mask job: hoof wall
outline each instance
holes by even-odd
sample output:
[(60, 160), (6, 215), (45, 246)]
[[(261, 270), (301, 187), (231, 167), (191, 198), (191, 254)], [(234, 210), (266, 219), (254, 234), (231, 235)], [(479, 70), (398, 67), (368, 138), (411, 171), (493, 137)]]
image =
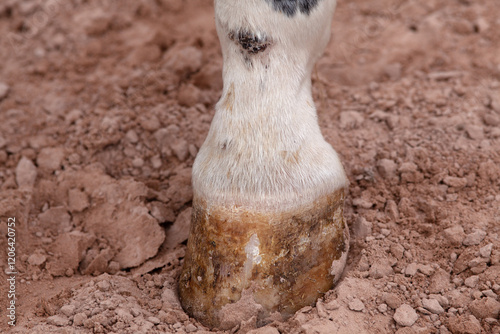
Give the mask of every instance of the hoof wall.
[(332, 288), (341, 275), (345, 266), (349, 244), (349, 233), (343, 218), (344, 190), (341, 189), (310, 204), (287, 212), (259, 212), (247, 210), (243, 207), (208, 206), (206, 202), (198, 198), (194, 199), (191, 232), (186, 256), (179, 284), (180, 300), (186, 312), (208, 327), (228, 329), (255, 316), (258, 322), (263, 323), (278, 316), (286, 319), (305, 306), (314, 304), (319, 297)]

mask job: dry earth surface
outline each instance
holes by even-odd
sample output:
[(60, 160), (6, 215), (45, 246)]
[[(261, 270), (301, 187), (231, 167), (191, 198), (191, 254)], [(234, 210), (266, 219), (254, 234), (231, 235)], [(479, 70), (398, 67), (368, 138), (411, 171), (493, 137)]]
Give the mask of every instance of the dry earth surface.
[[(175, 285), (185, 252), (192, 197), (190, 183), (191, 165), (206, 135), (221, 91), (221, 55), (214, 25), (212, 0), (1, 0), (0, 7), (0, 243), (1, 291), (0, 331), (16, 333), (207, 333), (211, 332), (181, 310)], [(340, 1), (334, 20), (332, 42), (316, 67), (313, 82), (320, 124), (326, 138), (339, 152), (351, 182), (345, 210), (352, 234), (351, 251), (343, 280), (314, 306), (304, 308), (291, 319), (256, 328), (255, 319), (237, 325), (230, 333), (276, 334), (281, 333), (441, 333), (500, 333), (500, 21), (497, 0), (440, 0)], [(16, 218), (16, 327), (7, 325), (7, 218)]]

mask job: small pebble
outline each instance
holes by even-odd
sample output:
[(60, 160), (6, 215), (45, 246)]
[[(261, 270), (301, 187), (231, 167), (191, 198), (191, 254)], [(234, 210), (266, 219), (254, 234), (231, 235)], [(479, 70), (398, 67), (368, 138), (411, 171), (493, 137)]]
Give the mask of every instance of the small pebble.
[(383, 303), (384, 304), (380, 304), (378, 307), (378, 311), (382, 313), (385, 313), (388, 309), (388, 308), (387, 304)]
[(190, 333), (195, 332), (199, 329), (194, 325), (195, 324), (189, 323), (185, 328), (186, 332)]
[(487, 290), (482, 291), (482, 294), (485, 296), (490, 297), (496, 299), (497, 297), (497, 295), (493, 290), (489, 289)]
[(67, 114), (66, 113), (65, 120), (67, 124), (71, 124), (75, 122), (83, 116), (82, 110), (74, 109), (72, 110)]
[(148, 317), (147, 320), (155, 325), (161, 324), (160, 323), (160, 319), (159, 319), (156, 317), (150, 316), (152, 317)]
[(482, 257), (488, 259), (491, 257), (492, 250), (493, 246), (493, 243), (490, 243), (485, 246), (481, 248), (480, 248), (479, 252)]
[(171, 144), (170, 146), (175, 155), (180, 161), (185, 161), (189, 154), (189, 146), (187, 141), (181, 138)]
[(356, 198), (354, 199), (353, 200), (353, 204), (354, 206), (366, 209), (370, 209), (373, 205), (371, 202), (362, 198)]
[(107, 272), (112, 275), (116, 274), (121, 268), (119, 263), (115, 261), (110, 261), (108, 265)]
[(456, 285), (455, 286), (459, 287), (463, 285), (464, 281), (462, 278), (458, 277), (454, 277), (452, 282), (454, 282), (452, 283)]
[(431, 267), (433, 266), (427, 265), (418, 265), (418, 271), (419, 271), (427, 276), (429, 276), (434, 272), (434, 268)]
[(467, 179), (465, 178), (461, 178), (449, 176), (446, 176), (443, 181), (446, 185), (451, 186), (449, 187), (460, 188), (458, 189), (465, 187), (467, 184)]
[(458, 255), (454, 252), (450, 254), (450, 260), (452, 263), (456, 261), (458, 257)]
[(439, 294), (430, 294), (429, 297), (429, 299), (434, 299), (438, 301), (440, 305), (444, 308), (448, 308), (450, 303), (449, 304), (449, 300), (444, 296)]
[(183, 106), (190, 107), (192, 107), (198, 103), (200, 99), (201, 91), (196, 86), (191, 84), (186, 84), (188, 85), (183, 85), (179, 88), (177, 98), (178, 103)]
[(353, 129), (359, 127), (364, 121), (364, 117), (362, 113), (355, 111), (344, 111), (340, 113), (340, 120), (339, 124), (341, 129)]
[(465, 130), (471, 139), (478, 140), (480, 140), (484, 138), (484, 130), (482, 126), (478, 126), (470, 124), (468, 124), (465, 126)]
[(144, 160), (142, 158), (136, 157), (138, 158), (133, 159), (132, 164), (134, 167), (139, 168), (143, 166), (144, 164)]
[(128, 141), (133, 144), (137, 143), (139, 139), (139, 138), (137, 134), (134, 130), (129, 130), (126, 134), (125, 136)]
[(367, 256), (363, 255), (360, 260), (358, 264), (358, 267), (359, 271), (364, 272), (368, 271), (370, 267), (369, 261)]
[(372, 229), (373, 225), (372, 223), (367, 221), (364, 217), (359, 216), (355, 221), (353, 225), (353, 229), (354, 235), (358, 238), (363, 239), (372, 234)]
[(73, 324), (76, 326), (82, 326), (84, 322), (87, 318), (87, 316), (86, 314), (82, 312), (83, 313), (78, 313), (74, 315), (73, 320)]
[(381, 176), (385, 179), (391, 179), (395, 177), (396, 175), (397, 165), (393, 160), (387, 159), (382, 159), (377, 162), (377, 169)]
[(423, 307), (419, 307), (418, 306), (417, 311), (419, 311), (421, 314), (430, 316), (432, 313)]
[(424, 299), (426, 298), (422, 299), (422, 304), (424, 308), (437, 315), (438, 314), (444, 313), (445, 311), (443, 308), (436, 299)]
[(101, 307), (108, 310), (113, 310), (117, 307), (116, 303), (112, 300), (111, 299), (107, 299), (103, 301), (100, 304)]
[(195, 158), (197, 154), (198, 151), (195, 145), (193, 144), (189, 144), (189, 145), (188, 149), (191, 156), (191, 157)]
[(382, 300), (392, 309), (396, 309), (401, 306), (402, 302), (398, 295), (394, 293), (384, 293), (382, 296)]
[(115, 312), (119, 319), (123, 320), (124, 321), (131, 321), (133, 318), (132, 314), (126, 309), (121, 308), (117, 308)]
[(475, 257), (477, 258), (472, 259), (469, 264), (469, 268), (473, 268), (481, 265), (482, 264), (487, 262), (488, 261), (484, 258), (480, 257)]
[(65, 152), (63, 148), (59, 147), (49, 147), (47, 148), (43, 148), (38, 155), (37, 160), (38, 167), (49, 171), (53, 171), (57, 170), (61, 167), (63, 160), (65, 156)]
[(385, 213), (391, 221), (398, 221), (400, 216), (398, 206), (394, 200), (389, 200), (386, 202)]
[(412, 261), (413, 257), (410, 251), (409, 250), (405, 250), (404, 253), (403, 252), (405, 258), (406, 258), (410, 261)]
[(10, 90), (10, 87), (6, 84), (2, 82), (0, 82), (0, 100), (4, 99), (8, 94)]
[(457, 245), (455, 246), (461, 245), (463, 241), (465, 238), (465, 234), (464, 230), (462, 226), (457, 225), (446, 229), (443, 231), (444, 237), (453, 245)]
[(321, 300), (318, 300), (316, 304), (316, 308), (318, 313), (318, 316), (321, 318), (328, 318), (329, 316), (328, 312), (326, 310), (325, 306)]
[(136, 308), (132, 308), (131, 307), (130, 312), (134, 317), (139, 317), (137, 316), (141, 315), (141, 313), (140, 309)]
[(106, 280), (102, 280), (97, 283), (97, 288), (98, 286), (99, 290), (104, 291), (108, 291), (110, 288), (111, 287), (109, 282)]
[(26, 187), (31, 188), (34, 186), (37, 176), (37, 169), (31, 160), (23, 156), (20, 160), (16, 168), (16, 181), (19, 187), (19, 188)]
[(471, 295), (474, 299), (478, 300), (476, 299), (481, 299), (483, 295), (481, 291), (477, 290), (473, 290), (475, 291), (472, 291)]
[(81, 212), (87, 208), (90, 205), (88, 197), (84, 192), (80, 190), (75, 188), (76, 189), (70, 189), (68, 193), (68, 205), (69, 209), (73, 212)]
[(47, 318), (47, 324), (61, 327), (69, 324), (69, 319), (63, 316), (59, 315), (55, 315)]
[(391, 275), (395, 274), (394, 273), (392, 266), (386, 261), (381, 261), (379, 262), (375, 262), (371, 267), (369, 272), (371, 277), (376, 279), (385, 277)]
[(467, 235), (463, 241), (463, 245), (468, 246), (476, 245), (480, 244), (482, 240), (486, 237), (486, 232), (482, 230), (477, 229), (476, 228), (474, 232)]
[(149, 115), (148, 117), (144, 116), (139, 118), (139, 122), (141, 126), (143, 129), (151, 132), (155, 132), (156, 131), (160, 128), (161, 124), (157, 117), (154, 115)]
[(464, 283), (467, 287), (472, 288), (478, 287), (477, 286), (479, 282), (479, 276), (475, 275), (473, 276), (471, 276), (465, 279)]
[(30, 255), (27, 260), (30, 265), (35, 266), (39, 266), (46, 262), (46, 256), (42, 254), (37, 253), (33, 253), (35, 254)]
[(81, 163), (81, 158), (79, 154), (75, 153), (71, 153), (68, 157), (68, 161), (70, 164), (77, 165)]
[(169, 288), (165, 288), (162, 294), (161, 298), (164, 303), (165, 304), (170, 306), (168, 307), (176, 308), (180, 308), (181, 306), (178, 298), (174, 290), (173, 290)]
[(408, 276), (414, 276), (417, 272), (417, 265), (416, 263), (412, 263), (408, 265), (405, 270), (405, 275)]
[(156, 155), (151, 158), (151, 163), (154, 169), (159, 169), (162, 165), (162, 160), (160, 156), (158, 155)]
[(418, 319), (418, 315), (417, 313), (410, 305), (406, 304), (402, 304), (401, 306), (397, 308), (393, 318), (398, 325), (406, 327), (412, 326)]
[(71, 268), (67, 268), (65, 272), (65, 276), (70, 277), (72, 277), (74, 274), (74, 270)]
[(399, 260), (403, 258), (405, 249), (404, 248), (402, 245), (395, 243), (393, 243), (390, 247), (390, 252)]
[(391, 231), (388, 229), (383, 229), (385, 228), (381, 229), (381, 234), (387, 237), (388, 236), (390, 235)]
[(365, 308), (365, 307), (362, 301), (356, 298), (349, 302), (349, 309), (353, 311), (360, 312), (364, 310)]
[(340, 306), (339, 302), (335, 299), (330, 302), (324, 305), (327, 310), (333, 311), (331, 310), (336, 310), (340, 308)]
[(76, 309), (75, 305), (69, 304), (70, 305), (66, 305), (62, 306), (60, 310), (65, 316), (70, 317), (74, 314)]

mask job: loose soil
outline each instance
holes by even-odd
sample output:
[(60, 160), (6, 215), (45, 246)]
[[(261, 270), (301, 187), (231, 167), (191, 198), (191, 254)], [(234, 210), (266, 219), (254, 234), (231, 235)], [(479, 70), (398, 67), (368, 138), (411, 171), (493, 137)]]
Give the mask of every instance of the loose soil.
[[(192, 163), (207, 133), (221, 89), (221, 54), (214, 26), (213, 2), (204, 0), (2, 0), (0, 4), (0, 201), (1, 332), (18, 333), (207, 333), (211, 332), (182, 311), (177, 296), (177, 281), (185, 253), (192, 198), (190, 179)], [(347, 269), (341, 282), (313, 306), (304, 308), (288, 321), (279, 320), (257, 329), (255, 319), (237, 324), (229, 333), (441, 333), (500, 333), (500, 21), (497, 1), (479, 0), (381, 1), (355, 0), (340, 2), (334, 20), (331, 44), (315, 68), (313, 87), (320, 125), (325, 137), (340, 154), (351, 183), (344, 212), (353, 236)], [(7, 325), (7, 218), (16, 220), (16, 327)]]

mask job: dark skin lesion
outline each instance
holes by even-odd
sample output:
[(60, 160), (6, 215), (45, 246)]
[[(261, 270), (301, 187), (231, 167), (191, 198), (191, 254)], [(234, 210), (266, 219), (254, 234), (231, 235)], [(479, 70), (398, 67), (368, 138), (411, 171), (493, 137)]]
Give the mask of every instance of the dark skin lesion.
[(265, 51), (269, 46), (271, 44), (267, 37), (263, 37), (251, 32), (247, 30), (242, 29), (237, 31), (231, 31), (229, 34), (229, 39), (234, 42), (239, 44), (244, 52), (250, 55), (254, 55)]

